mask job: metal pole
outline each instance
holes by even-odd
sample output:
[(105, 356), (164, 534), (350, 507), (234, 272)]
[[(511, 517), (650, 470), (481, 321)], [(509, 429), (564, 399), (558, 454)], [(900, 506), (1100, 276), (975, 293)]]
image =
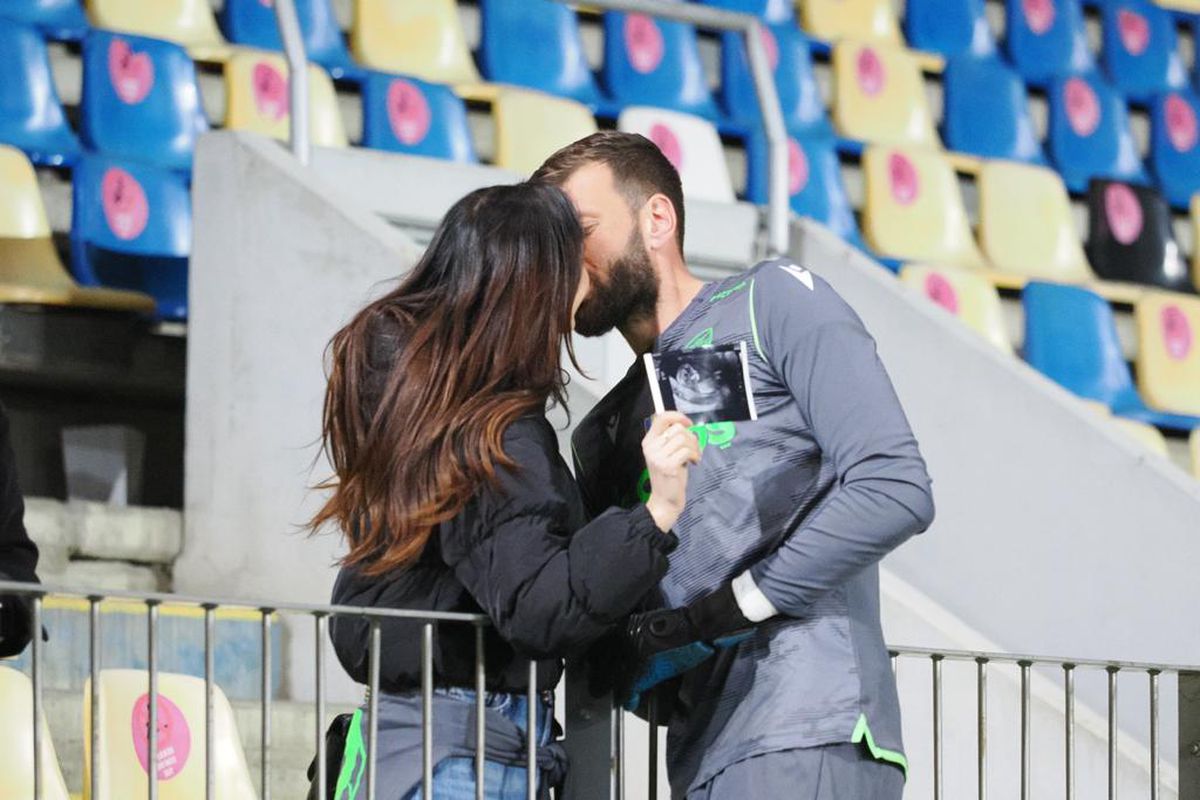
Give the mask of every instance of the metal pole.
[(484, 625), (475, 625), (475, 683), (476, 699), (476, 752), (475, 756), (476, 800), (485, 800), (485, 765), (486, 707), (485, 703), (486, 685), (486, 670), (484, 654)]
[(526, 792), (527, 800), (536, 800), (538, 774), (536, 757), (539, 738), (537, 724), (538, 699), (537, 684), (537, 662), (531, 658), (528, 669), (526, 735), (526, 759), (527, 783)]
[(292, 153), (302, 165), (308, 166), (311, 152), (309, 120), (308, 87), (309, 79), (304, 41), (293, 0), (275, 0), (276, 19), (284, 49), (289, 73), (290, 114), (289, 140)]
[(422, 798), (433, 798), (432, 783), (433, 764), (432, 757), (432, 745), (433, 731), (432, 724), (433, 682), (433, 624), (426, 624), (422, 629), (422, 705), (423, 709), (422, 720)]
[(32, 635), (31, 644), (33, 752), (33, 762), (34, 774), (33, 778), (34, 800), (43, 799), (42, 764), (42, 736), (41, 721), (43, 704), (42, 657), (42, 596), (34, 594), (31, 606), (31, 621)]
[(1179, 670), (1177, 691), (1178, 709), (1178, 732), (1179, 798), (1186, 799), (1200, 797), (1200, 671), (1186, 670)]
[(207, 603), (204, 607), (205, 649), (205, 794), (206, 800), (212, 800), (215, 796), (215, 725), (214, 721), (215, 697), (215, 606)]
[(316, 776), (318, 800), (325, 800), (327, 792), (326, 745), (324, 734), (324, 722), (326, 714), (325, 699), (325, 651), (324, 646), (328, 617), (324, 614), (318, 613), (314, 615), (315, 625), (315, 670), (316, 714), (315, 728), (316, 746)]
[(1148, 673), (1149, 677), (1150, 727), (1150, 800), (1159, 800), (1160, 792), (1160, 771), (1159, 714), (1159, 672), (1151, 669)]
[(90, 754), (88, 779), (90, 792), (89, 796), (96, 799), (99, 795), (99, 745), (100, 741), (99, 704), (100, 644), (101, 639), (99, 605), (102, 597), (93, 595), (89, 597), (89, 648), (90, 662), (89, 666), (90, 680), (89, 715), (90, 720), (89, 731), (89, 746)]
[(271, 615), (274, 610), (262, 607), (261, 612), (261, 706), (260, 710), (261, 734), (261, 789), (260, 789), (262, 800), (270, 800), (270, 748), (272, 736), (271, 722), (272, 712), (272, 690), (271, 675), (272, 671), (271, 642)]
[(149, 761), (148, 778), (148, 796), (150, 800), (158, 800), (158, 763), (159, 759), (158, 744), (158, 670), (157, 647), (158, 601), (147, 601), (148, 633), (148, 667), (149, 675), (148, 710), (149, 714), (148, 741), (148, 757)]
[(934, 800), (941, 800), (942, 796), (943, 783), (942, 702), (942, 656), (934, 655), (931, 659), (933, 688), (933, 768), (933, 778)]
[(648, 785), (648, 800), (657, 800), (658, 794), (657, 788), (658, 778), (658, 754), (657, 693), (651, 692), (647, 704), (649, 720)]
[(1021, 785), (1020, 794), (1021, 800), (1029, 800), (1031, 779), (1030, 770), (1031, 757), (1030, 746), (1030, 673), (1031, 663), (1027, 661), (1019, 661), (1021, 680), (1021, 760), (1020, 775)]
[(977, 661), (977, 746), (978, 800), (986, 800), (987, 790), (987, 671), (988, 659), (980, 657)]
[[(381, 624), (379, 618), (373, 618), (371, 622), (370, 635), (369, 670), (368, 680), (369, 704), (367, 770), (367, 800), (375, 800), (378, 792), (377, 777), (378, 718), (380, 673), (381, 643)], [(423, 680), (432, 690), (432, 625), (426, 625), (427, 642), (422, 642), (426, 662), (423, 666)], [(427, 752), (431, 752), (432, 710), (427, 707), (424, 720), (426, 727), (427, 740), (425, 744)], [(432, 798), (432, 791), (427, 789), (423, 797)]]
[(1074, 800), (1075, 794), (1075, 750), (1074, 727), (1074, 665), (1068, 663), (1062, 665), (1064, 672), (1064, 694), (1065, 712), (1064, 716), (1065, 732), (1065, 771), (1066, 791), (1065, 800)]
[(1116, 800), (1118, 792), (1117, 785), (1118, 770), (1117, 757), (1117, 675), (1119, 668), (1110, 666), (1106, 669), (1108, 676), (1108, 800)]

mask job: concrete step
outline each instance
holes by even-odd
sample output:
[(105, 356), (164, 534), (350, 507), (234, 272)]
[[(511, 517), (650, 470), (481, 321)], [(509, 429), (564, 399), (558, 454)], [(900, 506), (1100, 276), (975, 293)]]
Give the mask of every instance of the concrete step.
[(30, 497), (25, 499), (25, 524), (30, 536), (44, 554), (43, 559), (52, 564), (78, 557), (93, 559), (170, 565), (182, 549), (183, 525), (182, 513), (174, 509), (111, 505), (87, 501), (63, 501), (47, 498)]

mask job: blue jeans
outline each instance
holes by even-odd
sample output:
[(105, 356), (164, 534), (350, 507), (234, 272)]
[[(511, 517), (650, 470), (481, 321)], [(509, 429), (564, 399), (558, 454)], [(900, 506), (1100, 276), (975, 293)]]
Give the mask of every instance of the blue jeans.
[[(447, 758), (434, 766), (433, 783), (433, 800), (475, 800), (475, 760), (467, 758)], [(484, 787), (486, 800), (525, 800), (527, 787), (526, 768), (485, 760)], [(528, 695), (496, 692), (487, 692), (485, 696), (485, 704), (514, 722), (523, 731), (527, 730)], [(547, 723), (552, 711), (551, 705), (543, 701), (537, 710), (538, 745), (547, 744), (553, 726)], [(473, 704), (477, 698), (473, 690), (454, 688), (437, 688), (434, 692)], [(405, 800), (423, 800), (422, 788), (418, 787), (407, 795)]]

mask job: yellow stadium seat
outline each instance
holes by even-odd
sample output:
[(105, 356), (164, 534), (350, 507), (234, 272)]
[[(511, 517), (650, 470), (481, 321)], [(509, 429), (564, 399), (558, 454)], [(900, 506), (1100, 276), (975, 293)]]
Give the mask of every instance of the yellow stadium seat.
[(1164, 436), (1157, 428), (1150, 424), (1117, 416), (1113, 416), (1110, 421), (1119, 429), (1142, 444), (1147, 449), (1156, 454), (1166, 458), (1170, 457), (1167, 443)]
[[(0, 798), (32, 798), (34, 781), (32, 711), (32, 682), (26, 675), (9, 667), (0, 666), (0, 706), (4, 711), (4, 725), (0, 726)], [(37, 721), (41, 730), (41, 785), (43, 800), (68, 800), (69, 796), (44, 715)]]
[(863, 159), (866, 193), (863, 215), (863, 229), (868, 242), (877, 253), (891, 258), (962, 267), (983, 268), (984, 261), (972, 234), (954, 171), (940, 153), (925, 148), (872, 146), (866, 149)]
[(1138, 337), (1136, 368), (1139, 389), (1148, 406), (1159, 410), (1180, 414), (1200, 416), (1200, 299), (1192, 296), (1160, 291), (1146, 291), (1136, 304), (1134, 314)]
[(141, 293), (79, 286), (65, 269), (54, 246), (34, 169), (24, 154), (16, 148), (0, 144), (0, 303), (68, 306), (118, 311), (153, 312), (156, 304), (152, 298)]
[(431, 81), (456, 85), (480, 83), (480, 78), (468, 47), (455, 0), (353, 0), (354, 21), (351, 33), (351, 46), (355, 60), (375, 70), (406, 74)]
[[(290, 106), (287, 63), (281, 55), (258, 51), (240, 50), (225, 63), (226, 109), (225, 126), (229, 129), (251, 131), (283, 140), (289, 137)], [(348, 143), (332, 80), (320, 66), (309, 64), (309, 96), (310, 134), (313, 145), (329, 147), (346, 147)]]
[[(101, 670), (99, 696), (100, 749), (97, 755), (100, 783), (96, 800), (120, 800), (146, 796), (148, 787), (148, 674), (142, 670), (116, 670)], [(161, 672), (158, 676), (158, 795), (161, 800), (202, 800), (205, 796), (205, 684), (202, 678)], [(231, 706), (218, 687), (214, 693), (214, 795), (225, 800), (252, 800), (257, 796), (246, 762)], [(89, 774), (93, 756), (91, 749), (90, 678), (84, 689), (84, 775)], [(84, 781), (84, 800), (91, 800), (88, 783)]]
[(186, 47), (193, 58), (202, 61), (224, 61), (232, 53), (232, 49), (220, 33), (209, 0), (86, 0), (91, 23), (98, 27), (174, 41)]
[(935, 130), (918, 61), (908, 50), (884, 44), (844, 40), (833, 45), (833, 119), (840, 133), (848, 138), (871, 142), (893, 144), (911, 144), (939, 148), (941, 144)]
[(919, 264), (904, 265), (900, 273), (900, 280), (954, 315), (1000, 350), (1010, 354), (1014, 351), (1005, 326), (1000, 296), (994, 286), (981, 276), (969, 271), (952, 267), (943, 267)]
[(904, 45), (892, 0), (804, 0), (798, 1), (802, 25), (807, 32), (816, 38), (832, 41), (848, 38), (898, 45)]
[(493, 114), (497, 130), (496, 165), (526, 176), (536, 170), (547, 157), (560, 148), (597, 130), (595, 119), (587, 107), (575, 101), (528, 90), (504, 88), (493, 101)]

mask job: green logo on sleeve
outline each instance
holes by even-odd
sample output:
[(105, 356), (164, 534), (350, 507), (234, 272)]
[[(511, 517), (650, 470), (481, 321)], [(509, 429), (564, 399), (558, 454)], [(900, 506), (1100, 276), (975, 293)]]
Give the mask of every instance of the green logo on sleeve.
[[(717, 422), (693, 426), (689, 429), (697, 435), (699, 447), (702, 454), (710, 445), (722, 450), (728, 448), (736, 436), (736, 425), (732, 422)], [(639, 502), (645, 502), (649, 499), (651, 492), (650, 478), (648, 469), (644, 469), (638, 483), (637, 491)]]

